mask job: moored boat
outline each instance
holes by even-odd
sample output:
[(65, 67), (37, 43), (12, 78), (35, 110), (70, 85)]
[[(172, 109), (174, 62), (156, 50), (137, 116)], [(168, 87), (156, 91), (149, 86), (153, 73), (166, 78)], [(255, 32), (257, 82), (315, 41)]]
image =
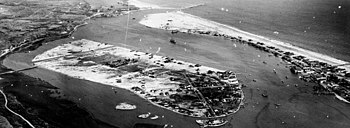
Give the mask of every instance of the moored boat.
[(154, 120), (159, 118), (160, 117), (156, 115), (152, 117), (149, 118), (153, 120)]

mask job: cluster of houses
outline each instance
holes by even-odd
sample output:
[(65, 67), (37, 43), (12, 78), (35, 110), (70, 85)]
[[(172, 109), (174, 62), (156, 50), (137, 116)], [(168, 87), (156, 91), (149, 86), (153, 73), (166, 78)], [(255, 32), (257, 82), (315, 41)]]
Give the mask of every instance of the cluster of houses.
[(206, 116), (224, 116), (234, 112), (240, 104), (243, 96), (242, 95), (241, 87), (237, 79), (236, 74), (231, 71), (227, 71), (223, 72), (218, 71), (216, 72), (209, 70), (206, 75), (203, 73), (199, 75), (190, 74), (186, 75), (189, 77), (189, 83), (190, 81), (192, 87), (197, 89), (201, 94), (204, 97), (202, 97), (210, 107), (209, 111), (207, 111), (211, 114)]
[(89, 13), (92, 14), (99, 14), (94, 17), (103, 17), (105, 18), (117, 16), (121, 15), (126, 14), (127, 11), (135, 10), (139, 10), (139, 8), (133, 5), (129, 5), (122, 3), (118, 3), (117, 5), (113, 6), (102, 6), (98, 8), (93, 8), (89, 10)]
[[(212, 71), (210, 70), (206, 73), (201, 73), (197, 72), (195, 73), (184, 70), (169, 70), (163, 71), (166, 69), (155, 69), (143, 72), (142, 71), (142, 76), (148, 76), (152, 79), (158, 76), (168, 76), (168, 79), (173, 82), (178, 83), (175, 88), (163, 89), (153, 89), (148, 92), (144, 86), (138, 87), (137, 86), (130, 88), (134, 91), (139, 94), (144, 95), (144, 97), (157, 105), (171, 110), (178, 113), (189, 116), (196, 117), (206, 117), (211, 118), (220, 117), (224, 117), (237, 111), (243, 99), (243, 93), (240, 85), (234, 72), (230, 71), (221, 72), (219, 71)], [(190, 65), (192, 68), (201, 66), (197, 64), (195, 65)], [(165, 61), (171, 61), (171, 59), (165, 59)], [(146, 83), (141, 81), (141, 85)]]
[(325, 94), (333, 94), (339, 99), (345, 102), (350, 103), (350, 73), (349, 73), (344, 69), (337, 66), (333, 66), (326, 63), (321, 62), (307, 59), (305, 57), (301, 56), (294, 56), (292, 57), (289, 56), (284, 58), (289, 58), (284, 60), (292, 64), (291, 69), (290, 67), (291, 72), (299, 75), (299, 78), (307, 82), (319, 83), (317, 84), (321, 85), (315, 90), (318, 91), (320, 90), (325, 91)]

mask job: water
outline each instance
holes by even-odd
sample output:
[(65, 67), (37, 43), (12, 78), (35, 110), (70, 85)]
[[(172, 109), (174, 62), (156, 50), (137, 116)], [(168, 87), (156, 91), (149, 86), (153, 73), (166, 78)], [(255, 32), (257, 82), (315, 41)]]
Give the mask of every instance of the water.
[(316, 52), (328, 55), (341, 60), (350, 61), (350, 1), (346, 0), (262, 0), (217, 0), (213, 1), (205, 0), (140, 0), (140, 1), (168, 7), (181, 7), (205, 2), (207, 6), (202, 6), (184, 11), (194, 15), (195, 15), (221, 23), (236, 27), (245, 31), (290, 43), (296, 46), (301, 47)]

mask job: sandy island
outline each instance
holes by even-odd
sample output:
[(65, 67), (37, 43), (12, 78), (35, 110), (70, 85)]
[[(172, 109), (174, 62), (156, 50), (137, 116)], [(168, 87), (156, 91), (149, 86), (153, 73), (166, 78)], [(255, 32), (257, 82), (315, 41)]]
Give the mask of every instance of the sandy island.
[(208, 67), (181, 61), (170, 58), (137, 51), (115, 46), (104, 44), (83, 39), (59, 46), (47, 51), (42, 54), (35, 57), (33, 61), (37, 66), (49, 69), (76, 78), (88, 80), (129, 90), (146, 99), (155, 105), (168, 109), (180, 114), (195, 117), (204, 117), (209, 118), (224, 117), (238, 111), (242, 102), (244, 96), (235, 74), (231, 71), (224, 71)]

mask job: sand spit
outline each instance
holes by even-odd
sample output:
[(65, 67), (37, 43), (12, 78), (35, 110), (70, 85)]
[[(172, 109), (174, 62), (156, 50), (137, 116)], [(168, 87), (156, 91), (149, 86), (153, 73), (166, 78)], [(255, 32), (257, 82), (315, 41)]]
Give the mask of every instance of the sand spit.
[(104, 44), (83, 39), (59, 46), (47, 51), (42, 54), (37, 56), (32, 60), (36, 66), (42, 67), (51, 70), (62, 73), (75, 78), (83, 79), (129, 90), (133, 92), (157, 106), (171, 110), (177, 113), (189, 116), (211, 118), (224, 117), (238, 111), (243, 100), (244, 96), (235, 74), (231, 71), (224, 71), (208, 67), (177, 60), (170, 58), (137, 51), (115, 46)]
[[(234, 37), (241, 37), (242, 40), (249, 40), (251, 39), (253, 43), (261, 42), (268, 46), (276, 47), (283, 51), (288, 52), (292, 52), (298, 55), (304, 56), (311, 60), (314, 60), (327, 63), (333, 65), (339, 65), (349, 63), (344, 61), (325, 55), (307, 50), (291, 45), (291, 44), (275, 40), (272, 40), (262, 36), (255, 35), (251, 33), (243, 31), (233, 27), (205, 19), (192, 15), (179, 11), (174, 11), (176, 12), (160, 13), (154, 14), (150, 14), (140, 21), (139, 23), (149, 27), (161, 29), (169, 30), (173, 31), (174, 30), (182, 32), (196, 31), (200, 31), (207, 32), (209, 31)], [(347, 71), (350, 71), (350, 68), (343, 66)]]

